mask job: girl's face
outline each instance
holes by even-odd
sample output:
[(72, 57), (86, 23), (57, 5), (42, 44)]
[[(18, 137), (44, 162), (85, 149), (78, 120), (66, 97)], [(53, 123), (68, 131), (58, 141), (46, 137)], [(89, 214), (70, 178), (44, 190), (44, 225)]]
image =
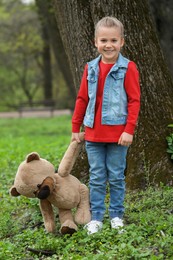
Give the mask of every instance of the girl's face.
[(102, 62), (106, 63), (110, 63), (114, 64), (117, 61), (119, 53), (121, 48), (124, 44), (124, 38), (122, 38), (120, 28), (112, 27), (100, 27), (97, 32), (96, 35), (95, 42), (95, 46), (96, 46), (98, 51), (102, 56)]

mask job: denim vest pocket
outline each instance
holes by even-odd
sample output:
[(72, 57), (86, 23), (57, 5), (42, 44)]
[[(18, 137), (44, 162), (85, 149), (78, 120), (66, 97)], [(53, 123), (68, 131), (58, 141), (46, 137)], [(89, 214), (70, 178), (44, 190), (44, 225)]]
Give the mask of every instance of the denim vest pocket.
[(92, 75), (88, 75), (87, 79), (88, 81), (88, 93), (90, 98), (92, 94), (95, 94), (93, 93), (96, 83), (97, 79), (96, 76)]
[(84, 120), (84, 125), (89, 127), (93, 127), (94, 117), (94, 111), (95, 107), (96, 95), (97, 83), (98, 79), (96, 75), (93, 74), (95, 73), (89, 73), (87, 78), (88, 82), (88, 92), (89, 100), (85, 115)]
[(125, 73), (111, 73), (111, 75), (115, 80), (124, 79), (124, 77)]
[(114, 74), (110, 75), (113, 77), (111, 78), (112, 88), (113, 94), (115, 94), (119, 95), (120, 93), (120, 89), (122, 88), (124, 81), (124, 73), (116, 73), (118, 74)]
[(96, 82), (97, 78), (95, 75), (90, 74), (87, 76), (87, 80), (92, 83)]

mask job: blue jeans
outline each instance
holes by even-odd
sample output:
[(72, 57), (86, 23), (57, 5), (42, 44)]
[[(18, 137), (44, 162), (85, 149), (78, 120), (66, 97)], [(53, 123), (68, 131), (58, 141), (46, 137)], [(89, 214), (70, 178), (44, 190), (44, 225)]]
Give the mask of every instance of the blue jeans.
[(90, 169), (90, 179), (89, 183), (90, 191), (90, 200), (92, 219), (93, 220), (103, 221), (104, 214), (106, 209), (105, 205), (106, 187), (108, 182), (110, 190), (110, 196), (109, 215), (111, 219), (116, 217), (122, 218), (124, 213), (124, 208), (125, 184), (125, 180), (124, 171), (126, 167), (126, 158), (128, 147), (119, 145), (116, 143), (104, 143), (90, 142), (86, 141), (86, 148)]

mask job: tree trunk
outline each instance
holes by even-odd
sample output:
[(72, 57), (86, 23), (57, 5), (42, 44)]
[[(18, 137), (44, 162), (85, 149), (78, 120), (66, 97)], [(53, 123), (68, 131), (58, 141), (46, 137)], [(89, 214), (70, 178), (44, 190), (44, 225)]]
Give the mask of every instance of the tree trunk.
[(37, 7), (40, 15), (41, 15), (42, 19), (42, 21), (47, 29), (48, 35), (55, 57), (57, 65), (63, 76), (69, 90), (70, 95), (72, 100), (75, 101), (76, 97), (76, 91), (74, 85), (72, 74), (70, 69), (67, 56), (65, 52), (61, 37), (56, 22), (53, 8), (52, 7), (52, 0), (43, 0), (45, 1), (40, 0), (36, 0)]
[(158, 1), (153, 0), (149, 0), (151, 12), (152, 12), (156, 27), (161, 46), (163, 50), (164, 54), (166, 60), (171, 74), (173, 79), (173, 32), (172, 28), (173, 20), (173, 1), (171, 0), (156, 0)]
[(165, 139), (168, 133), (167, 124), (172, 123), (173, 113), (173, 104), (172, 100), (173, 94), (173, 86), (169, 72), (164, 60), (155, 30), (151, 19), (147, 2), (143, 0), (139, 0), (133, 1), (129, 0), (119, 1), (114, 1), (100, 0), (91, 0), (87, 1), (79, 0), (67, 0), (63, 1), (59, 0), (53, 0), (57, 22), (69, 61), (74, 79), (75, 85), (79, 87), (82, 73), (86, 62), (95, 57), (96, 53), (93, 42), (94, 36), (94, 24), (101, 18), (107, 15), (114, 16), (121, 20), (125, 27), (125, 45), (123, 53), (126, 57), (136, 62), (140, 73), (142, 98), (141, 96), (141, 110), (133, 144), (129, 149), (126, 174), (127, 184), (128, 188), (139, 188), (143, 187), (150, 182), (155, 182), (160, 183), (160, 181), (171, 184), (172, 179), (173, 165), (169, 157), (166, 152), (167, 144)]
[(44, 99), (47, 100), (52, 100), (53, 98), (53, 94), (52, 75), (51, 56), (50, 43), (49, 30), (47, 26), (46, 27), (45, 19), (43, 11), (42, 13), (41, 2), (38, 0), (36, 0), (36, 3), (40, 20), (41, 22), (41, 27), (43, 44), (43, 48), (42, 55), (43, 65), (41, 66), (43, 77), (43, 89)]
[(42, 23), (42, 36), (44, 45), (43, 50), (42, 56), (43, 58), (43, 65), (42, 69), (44, 81), (43, 83), (44, 95), (44, 99), (47, 100), (53, 100), (53, 92), (52, 79), (51, 62), (50, 46), (48, 32), (46, 27)]

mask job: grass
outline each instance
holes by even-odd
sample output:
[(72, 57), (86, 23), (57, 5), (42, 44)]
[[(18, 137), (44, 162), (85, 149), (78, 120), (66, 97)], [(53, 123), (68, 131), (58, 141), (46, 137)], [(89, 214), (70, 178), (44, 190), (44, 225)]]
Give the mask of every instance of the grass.
[[(158, 188), (153, 187), (149, 187), (144, 191), (128, 191), (126, 196), (125, 205), (126, 209), (125, 218), (126, 230), (123, 234), (119, 235), (116, 230), (111, 230), (108, 216), (106, 213), (103, 230), (99, 233), (88, 236), (82, 226), (79, 226), (79, 231), (72, 236), (61, 236), (58, 231), (60, 226), (58, 218), (56, 216), (57, 226), (57, 233), (53, 235), (46, 232), (43, 225), (42, 218), (39, 209), (37, 199), (29, 199), (21, 196), (16, 198), (10, 196), (8, 191), (12, 184), (18, 166), (29, 152), (36, 151), (44, 158), (48, 159), (57, 167), (70, 141), (71, 133), (70, 116), (61, 116), (63, 117), (40, 119), (1, 119), (0, 124), (1, 133), (0, 144), (0, 174), (1, 178), (0, 185), (0, 260), (35, 259), (47, 259), (98, 260), (115, 260), (160, 259), (173, 259), (173, 189), (162, 185)], [(105, 199), (108, 203), (109, 196)]]

